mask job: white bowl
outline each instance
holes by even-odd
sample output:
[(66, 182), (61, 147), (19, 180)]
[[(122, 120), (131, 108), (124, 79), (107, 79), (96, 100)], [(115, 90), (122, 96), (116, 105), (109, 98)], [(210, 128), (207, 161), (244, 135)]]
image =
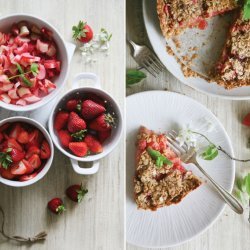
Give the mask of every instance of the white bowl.
[[(101, 89), (99, 78), (95, 74), (91, 73), (80, 73), (74, 78), (73, 83), (73, 89), (64, 94), (57, 102), (53, 109), (49, 119), (49, 131), (53, 141), (55, 145), (63, 154), (67, 156), (71, 159), (72, 167), (78, 174), (82, 174), (86, 175), (93, 174), (97, 172), (99, 168), (99, 160), (104, 157), (108, 155), (117, 145), (121, 137), (123, 124), (121, 112), (119, 105), (117, 103), (108, 93)], [(92, 93), (96, 94), (106, 100), (107, 100), (111, 107), (113, 112), (115, 112), (116, 116), (116, 127), (112, 129), (112, 133), (110, 138), (105, 141), (103, 145), (103, 152), (95, 155), (91, 155), (84, 157), (78, 157), (72, 154), (66, 150), (62, 147), (53, 124), (54, 124), (54, 119), (57, 112), (60, 108), (64, 106), (65, 102), (71, 98), (84, 93)], [(82, 80), (89, 80), (87, 79), (94, 81), (94, 87), (79, 87), (79, 81)], [(88, 168), (80, 168), (78, 162), (93, 162), (92, 167)]]
[(14, 187), (22, 187), (31, 185), (43, 178), (46, 174), (50, 168), (53, 160), (54, 154), (54, 148), (53, 143), (49, 134), (45, 128), (39, 123), (36, 121), (32, 119), (20, 116), (15, 116), (17, 117), (13, 117), (5, 119), (1, 121), (0, 122), (0, 126), (8, 122), (12, 123), (15, 122), (20, 122), (27, 123), (35, 127), (40, 130), (49, 144), (51, 151), (51, 155), (49, 159), (47, 161), (44, 167), (33, 179), (26, 181), (23, 182), (19, 181), (15, 181), (6, 179), (0, 176), (0, 183), (6, 184), (6, 185)]
[(0, 18), (0, 31), (8, 32), (12, 24), (23, 20), (36, 25), (41, 28), (41, 27), (45, 27), (53, 32), (53, 38), (57, 46), (58, 53), (58, 57), (61, 62), (61, 71), (59, 75), (55, 78), (54, 83), (56, 84), (57, 88), (50, 93), (44, 97), (38, 102), (28, 105), (24, 106), (20, 106), (11, 104), (3, 103), (5, 102), (0, 101), (0, 107), (10, 110), (15, 111), (29, 111), (37, 109), (41, 107), (47, 103), (55, 97), (59, 93), (63, 86), (67, 78), (68, 73), (69, 69), (69, 60), (66, 48), (66, 45), (63, 39), (59, 33), (52, 25), (45, 21), (35, 16), (27, 14), (20, 14), (15, 14), (9, 15)]

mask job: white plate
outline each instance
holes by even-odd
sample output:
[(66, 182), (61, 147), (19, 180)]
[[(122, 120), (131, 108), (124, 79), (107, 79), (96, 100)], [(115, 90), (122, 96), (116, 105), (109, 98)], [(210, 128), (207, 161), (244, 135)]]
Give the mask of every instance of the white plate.
[[(215, 83), (210, 83), (203, 79), (199, 78), (185, 78), (180, 68), (179, 64), (173, 56), (167, 54), (166, 49), (166, 41), (161, 32), (158, 18), (156, 8), (156, 0), (151, 0), (149, 1), (143, 1), (143, 13), (144, 21), (148, 36), (154, 50), (157, 55), (162, 62), (171, 73), (182, 82), (187, 85), (201, 92), (211, 95), (218, 96), (229, 99), (238, 99), (236, 100), (250, 99), (250, 87), (244, 87), (238, 88), (231, 90), (227, 90), (220, 86)], [(210, 47), (215, 45), (211, 44), (210, 43)], [(205, 51), (208, 56), (209, 52)], [(209, 38), (207, 41), (209, 42)]]
[[(225, 130), (222, 125), (214, 115), (206, 108), (191, 98), (171, 92), (159, 91), (150, 91), (132, 95), (127, 98), (127, 135), (126, 192), (126, 232), (127, 242), (134, 245), (145, 247), (168, 247), (180, 244), (191, 239), (195, 236), (204, 231), (217, 219), (224, 209), (225, 204), (216, 192), (212, 188), (209, 183), (203, 183), (200, 187), (189, 194), (179, 204), (159, 209), (155, 212), (150, 211), (138, 210), (133, 197), (133, 178), (135, 170), (135, 145), (136, 137), (139, 127), (143, 125), (158, 132), (164, 132), (173, 129), (178, 129), (181, 125), (197, 121), (205, 117), (211, 121), (214, 125), (214, 131), (209, 133), (204, 132), (216, 145), (220, 145), (231, 154), (233, 155), (233, 151), (230, 140)], [(219, 156), (212, 161), (203, 161), (202, 165), (212, 177), (226, 189), (230, 192), (233, 187), (235, 172), (235, 163), (223, 154), (219, 153)], [(195, 174), (204, 180), (205, 178), (193, 165), (189, 166)]]

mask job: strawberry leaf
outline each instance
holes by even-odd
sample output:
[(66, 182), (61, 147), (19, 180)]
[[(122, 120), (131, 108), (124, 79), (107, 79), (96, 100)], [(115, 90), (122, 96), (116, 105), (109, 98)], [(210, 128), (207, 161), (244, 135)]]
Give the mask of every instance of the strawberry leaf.
[(87, 130), (85, 129), (86, 130), (81, 130), (75, 133), (71, 134), (71, 136), (74, 140), (79, 141), (83, 141), (84, 138), (86, 134)]
[(58, 214), (62, 214), (65, 210), (66, 212), (66, 209), (64, 205), (61, 205), (57, 207), (56, 211)]
[(84, 28), (87, 23), (82, 21), (79, 21), (78, 25), (77, 26), (73, 26), (72, 28), (73, 34), (73, 38), (76, 40), (81, 38), (82, 37), (86, 37), (86, 32), (88, 31), (84, 29)]
[(11, 156), (9, 154), (10, 151), (11, 153), (12, 149), (8, 148), (6, 152), (0, 152), (0, 164), (4, 169), (8, 169), (8, 168), (13, 161), (12, 160)]
[(80, 190), (78, 190), (76, 191), (78, 195), (77, 196), (78, 203), (79, 203), (83, 200), (84, 196), (88, 193), (88, 189), (84, 189), (81, 183), (81, 187)]

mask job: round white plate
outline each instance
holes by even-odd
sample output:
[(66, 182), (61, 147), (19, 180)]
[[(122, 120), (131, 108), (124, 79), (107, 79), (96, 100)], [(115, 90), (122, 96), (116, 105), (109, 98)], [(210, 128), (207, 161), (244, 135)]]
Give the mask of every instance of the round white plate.
[[(156, 8), (156, 0), (151, 0), (149, 1), (143, 1), (143, 13), (144, 21), (148, 36), (152, 46), (155, 52), (159, 58), (168, 70), (177, 78), (182, 82), (187, 85), (201, 92), (211, 95), (218, 96), (229, 99), (238, 99), (236, 100), (250, 99), (250, 87), (242, 87), (230, 90), (227, 90), (220, 86), (215, 83), (210, 83), (203, 79), (198, 77), (194, 78), (185, 78), (182, 72), (179, 64), (176, 60), (174, 56), (169, 55), (166, 51), (166, 41), (161, 32), (158, 18)], [(215, 46), (212, 43), (211, 46)], [(207, 56), (209, 53), (207, 51)]]
[[(213, 123), (214, 127), (212, 132), (204, 132), (215, 145), (220, 145), (233, 156), (233, 151), (230, 140), (225, 130), (222, 125), (214, 115), (206, 108), (191, 98), (171, 92), (159, 91), (147, 91), (127, 97), (127, 136), (126, 190), (126, 232), (127, 242), (136, 246), (156, 248), (163, 247), (168, 247), (180, 244), (191, 239), (208, 228), (219, 216), (223, 211), (225, 204), (219, 196), (213, 189), (208, 182), (204, 182), (200, 187), (189, 194), (177, 205), (173, 205), (159, 209), (155, 212), (150, 211), (138, 210), (134, 200), (133, 187), (133, 178), (135, 171), (135, 145), (136, 137), (139, 127), (142, 125), (157, 132), (165, 132), (173, 129), (177, 130), (181, 125), (197, 121), (205, 117)], [(234, 162), (220, 152), (219, 155), (212, 161), (202, 161), (202, 165), (211, 176), (220, 184), (230, 192), (233, 187), (235, 172), (235, 167)], [(206, 178), (193, 166), (189, 163), (188, 167), (203, 180)]]

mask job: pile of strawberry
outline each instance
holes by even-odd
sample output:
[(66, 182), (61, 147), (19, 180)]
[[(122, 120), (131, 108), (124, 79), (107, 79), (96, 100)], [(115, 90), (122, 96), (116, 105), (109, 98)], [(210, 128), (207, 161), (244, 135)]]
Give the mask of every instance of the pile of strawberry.
[(102, 144), (105, 140), (111, 136), (112, 127), (115, 125), (115, 121), (114, 116), (107, 112), (107, 103), (102, 99), (94, 94), (87, 94), (84, 98), (80, 99), (69, 99), (63, 109), (56, 114), (54, 122), (54, 126), (58, 134), (58, 136), (63, 147), (70, 150), (70, 152), (77, 156), (82, 157), (91, 154), (97, 154), (102, 152), (103, 148)]
[(9, 33), (0, 32), (0, 100), (6, 103), (24, 106), (30, 104), (40, 101), (45, 96), (49, 94), (56, 86), (53, 82), (55, 76), (56, 76), (60, 73), (61, 63), (57, 57), (57, 47), (53, 39), (51, 31), (45, 28), (41, 28), (41, 29), (34, 25), (24, 21), (13, 24)]
[(3, 178), (12, 180), (25, 181), (29, 180), (35, 177), (43, 168), (47, 160), (51, 154), (51, 150), (49, 145), (43, 134), (39, 130), (32, 126), (28, 124), (24, 123), (6, 123), (0, 127), (0, 174)]

